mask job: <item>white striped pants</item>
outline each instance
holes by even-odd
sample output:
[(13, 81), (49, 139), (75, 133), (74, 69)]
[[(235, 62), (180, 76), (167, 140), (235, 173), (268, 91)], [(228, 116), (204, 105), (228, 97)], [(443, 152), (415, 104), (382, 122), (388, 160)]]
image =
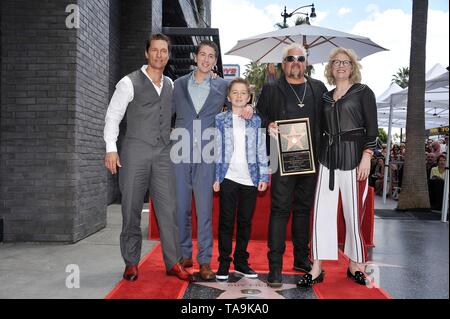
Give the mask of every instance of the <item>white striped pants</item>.
[[(368, 181), (358, 182), (357, 177), (356, 168), (348, 171), (335, 170), (335, 184), (333, 192), (329, 188), (329, 169), (322, 165), (320, 165), (319, 175), (316, 190), (313, 220), (312, 243), (312, 255), (314, 260), (338, 260), (338, 231), (337, 220), (339, 193), (341, 194), (343, 213), (346, 227), (345, 246), (344, 253), (353, 261), (360, 263), (366, 262), (366, 252), (361, 230), (361, 223), (363, 218), (364, 206), (367, 197), (368, 187)], [(361, 183), (364, 185), (357, 185)]]

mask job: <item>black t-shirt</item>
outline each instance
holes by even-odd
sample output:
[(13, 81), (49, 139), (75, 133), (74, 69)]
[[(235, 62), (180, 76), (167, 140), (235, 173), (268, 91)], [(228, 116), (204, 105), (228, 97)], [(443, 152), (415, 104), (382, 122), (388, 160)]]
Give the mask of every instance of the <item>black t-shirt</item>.
[[(310, 122), (310, 128), (314, 127), (315, 116), (314, 105), (314, 98), (313, 93), (310, 86), (306, 82), (301, 84), (291, 84), (292, 90), (288, 84), (286, 95), (287, 99), (286, 104), (286, 119), (309, 118)], [(303, 94), (305, 94), (305, 97), (303, 101), (304, 106), (302, 108), (298, 105), (303, 98)], [(307, 86), (306, 93), (304, 93), (305, 85)], [(293, 90), (295, 90), (297, 97), (294, 93)]]

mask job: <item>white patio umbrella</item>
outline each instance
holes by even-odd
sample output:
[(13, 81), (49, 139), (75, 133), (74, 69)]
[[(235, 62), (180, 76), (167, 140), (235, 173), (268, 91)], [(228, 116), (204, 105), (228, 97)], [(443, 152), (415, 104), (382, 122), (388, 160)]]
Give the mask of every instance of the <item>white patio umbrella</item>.
[(353, 49), (357, 55), (359, 59), (377, 52), (387, 50), (366, 37), (347, 33), (335, 30), (306, 24), (296, 26), (282, 29), (254, 36), (249, 38), (238, 40), (237, 44), (230, 50), (224, 54), (229, 55), (235, 55), (247, 58), (255, 62), (262, 63), (280, 63), (282, 56), (282, 48), (294, 42), (302, 44), (307, 50), (309, 64), (321, 63), (327, 61), (330, 52), (333, 48), (342, 47)]

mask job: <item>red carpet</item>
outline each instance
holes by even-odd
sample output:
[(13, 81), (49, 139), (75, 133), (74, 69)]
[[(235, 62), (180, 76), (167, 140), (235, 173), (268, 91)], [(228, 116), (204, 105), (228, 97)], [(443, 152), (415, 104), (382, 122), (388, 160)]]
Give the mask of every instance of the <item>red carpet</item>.
[(177, 299), (181, 298), (189, 283), (181, 281), (175, 277), (166, 275), (166, 270), (163, 262), (162, 255), (161, 245), (159, 242), (141, 261), (139, 265), (139, 277), (137, 281), (133, 282), (129, 282), (122, 279), (110, 293), (104, 299)]
[[(271, 201), (270, 194), (270, 185), (268, 190), (263, 193), (259, 193), (257, 198), (254, 216), (252, 224), (251, 240), (267, 240), (268, 236), (268, 226), (269, 222)], [(374, 189), (369, 187), (362, 225), (362, 232), (364, 241), (367, 247), (374, 247), (373, 237), (374, 221)], [(150, 200), (149, 208), (150, 212), (149, 217), (149, 234), (148, 239), (159, 239), (159, 231), (156, 218), (153, 212), (153, 206)], [(213, 199), (213, 236), (216, 240), (218, 237), (219, 203), (219, 196), (215, 192)], [(342, 212), (342, 205), (339, 200), (338, 227), (338, 241), (341, 246), (345, 241), (345, 224)], [(197, 238), (197, 225), (194, 200), (193, 199), (192, 210), (192, 234), (193, 238)], [(286, 231), (286, 240), (291, 240), (291, 231)], [(291, 229), (291, 217), (288, 222), (287, 229)], [(365, 183), (359, 183), (361, 192)]]
[[(162, 259), (161, 245), (158, 243), (153, 249), (141, 262), (139, 268), (139, 280), (135, 282), (128, 282), (123, 280), (104, 298), (109, 299), (181, 299), (188, 285), (186, 282), (181, 281), (174, 277), (166, 275)], [(368, 288), (364, 286), (359, 286), (346, 277), (346, 270), (349, 263), (341, 252), (338, 261), (324, 261), (323, 266), (326, 272), (325, 281), (322, 283), (314, 286), (314, 292), (319, 299), (386, 299), (391, 298), (383, 289), (377, 288)], [(261, 273), (268, 273), (267, 250), (267, 242), (251, 240), (249, 246), (250, 257), (249, 262), (254, 270)], [(292, 254), (292, 242), (287, 242), (286, 252), (284, 256), (284, 262), (283, 273), (286, 274), (299, 274), (292, 270), (293, 261)], [(218, 257), (217, 240), (214, 244), (211, 266), (214, 271), (218, 269), (217, 255)], [(196, 243), (194, 243), (194, 251), (197, 251)], [(199, 270), (195, 267), (191, 272)]]

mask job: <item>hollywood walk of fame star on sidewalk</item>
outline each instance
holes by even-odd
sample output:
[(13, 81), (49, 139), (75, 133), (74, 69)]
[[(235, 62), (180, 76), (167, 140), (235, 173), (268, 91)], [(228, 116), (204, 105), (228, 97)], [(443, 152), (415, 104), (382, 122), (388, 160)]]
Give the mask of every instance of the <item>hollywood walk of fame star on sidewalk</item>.
[(282, 289), (277, 289), (271, 288), (264, 282), (258, 279), (251, 279), (243, 277), (236, 282), (198, 282), (194, 284), (222, 290), (224, 292), (216, 299), (230, 299), (247, 298), (270, 299), (286, 299), (281, 295), (277, 291), (287, 290), (289, 289), (296, 288), (296, 284), (288, 284), (284, 283)]

